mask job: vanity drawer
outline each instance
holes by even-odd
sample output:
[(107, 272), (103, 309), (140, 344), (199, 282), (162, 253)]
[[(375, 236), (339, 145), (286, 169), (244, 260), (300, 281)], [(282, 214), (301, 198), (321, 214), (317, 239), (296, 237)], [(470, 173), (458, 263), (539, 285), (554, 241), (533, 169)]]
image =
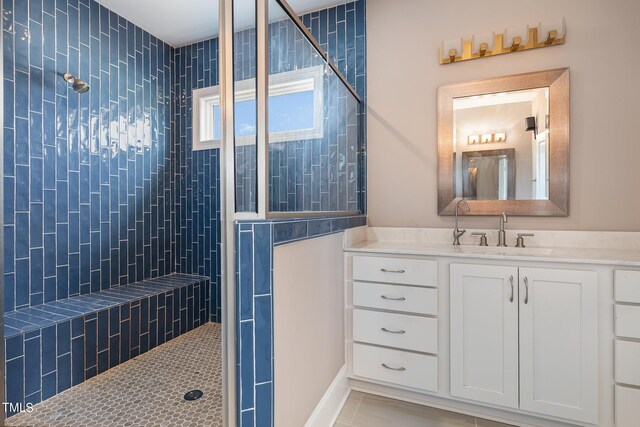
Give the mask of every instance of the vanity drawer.
[(616, 427), (637, 427), (640, 416), (640, 407), (638, 403), (640, 402), (640, 389), (636, 389), (615, 385), (615, 423)]
[(353, 309), (353, 340), (367, 343), (428, 353), (437, 353), (437, 319), (414, 316), (380, 312), (357, 309)]
[(438, 373), (436, 356), (424, 355), (358, 344), (353, 345), (353, 373), (357, 376), (428, 391), (437, 391), (438, 384), (437, 377)]
[(640, 342), (634, 342), (618, 340), (615, 340), (615, 381), (623, 383), (638, 386), (640, 386)]
[(640, 339), (640, 306), (615, 305), (615, 332), (617, 336), (623, 337)]
[(389, 310), (431, 315), (437, 315), (438, 300), (437, 288), (413, 287), (374, 283), (354, 282), (353, 287), (353, 305), (357, 306)]
[(615, 299), (617, 302), (640, 303), (640, 271), (616, 270), (615, 273)]
[(437, 262), (432, 260), (412, 259), (385, 257), (353, 256), (353, 279), (365, 281), (391, 283), (433, 287), (437, 286)]

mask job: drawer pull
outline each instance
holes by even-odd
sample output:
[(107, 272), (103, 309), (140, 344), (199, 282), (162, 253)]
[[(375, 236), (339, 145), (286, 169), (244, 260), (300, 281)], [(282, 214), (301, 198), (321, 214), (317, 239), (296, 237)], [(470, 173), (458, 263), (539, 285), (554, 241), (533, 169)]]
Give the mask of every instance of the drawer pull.
[(406, 272), (405, 271), (404, 269), (395, 270), (391, 270), (383, 268), (381, 268), (380, 271), (387, 273), (397, 273), (401, 274)]
[(391, 367), (384, 363), (382, 363), (381, 366), (389, 370), (398, 371), (403, 372), (401, 371), (406, 371), (406, 368), (404, 367), (394, 368), (396, 367)]
[(395, 330), (390, 330), (384, 327), (382, 327), (381, 330), (388, 333), (397, 334), (404, 334), (407, 332), (404, 330), (399, 330), (393, 331)]
[(381, 295), (381, 298), (386, 300), (397, 301), (404, 301), (407, 299), (404, 297), (389, 297), (385, 295)]
[(513, 277), (511, 274), (509, 277), (511, 288), (511, 293), (510, 300), (508, 300), (512, 303), (514, 299), (514, 282)]

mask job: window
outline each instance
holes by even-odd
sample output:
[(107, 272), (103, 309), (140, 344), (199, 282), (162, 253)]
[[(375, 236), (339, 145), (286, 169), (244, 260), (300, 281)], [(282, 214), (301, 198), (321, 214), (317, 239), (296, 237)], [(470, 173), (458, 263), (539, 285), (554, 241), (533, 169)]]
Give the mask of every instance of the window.
[[(269, 80), (268, 123), (270, 143), (323, 138), (323, 100), (323, 65), (271, 75)], [(193, 150), (202, 150), (220, 147), (220, 105), (219, 86), (193, 90)], [(255, 144), (256, 128), (256, 118), (255, 83), (253, 79), (236, 82), (235, 126), (236, 144), (241, 145)]]
[(219, 86), (208, 87), (208, 88), (193, 90), (193, 125), (192, 129), (193, 145), (193, 150), (203, 150), (215, 148), (219, 148), (220, 138), (220, 105)]

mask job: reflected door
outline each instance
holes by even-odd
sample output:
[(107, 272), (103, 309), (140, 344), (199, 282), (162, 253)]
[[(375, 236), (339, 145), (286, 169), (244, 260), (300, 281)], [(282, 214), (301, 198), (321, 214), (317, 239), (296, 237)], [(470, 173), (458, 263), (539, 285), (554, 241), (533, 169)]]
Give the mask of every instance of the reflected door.
[(532, 168), (533, 172), (532, 187), (532, 191), (533, 199), (541, 200), (545, 200), (549, 198), (548, 185), (549, 181), (548, 170), (548, 144), (546, 138), (546, 134), (540, 134), (532, 143)]

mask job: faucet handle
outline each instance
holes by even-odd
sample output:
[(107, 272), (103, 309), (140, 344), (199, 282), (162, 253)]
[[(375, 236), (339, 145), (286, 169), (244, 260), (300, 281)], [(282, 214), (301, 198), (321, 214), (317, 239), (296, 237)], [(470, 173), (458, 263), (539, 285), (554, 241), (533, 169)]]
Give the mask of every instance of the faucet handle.
[(485, 232), (472, 232), (471, 234), (475, 236), (481, 236), (480, 239), (480, 246), (488, 246), (486, 234)]
[(534, 234), (532, 233), (518, 233), (517, 235), (518, 237), (517, 238), (516, 247), (520, 248), (524, 248), (525, 246), (523, 237), (534, 237)]

